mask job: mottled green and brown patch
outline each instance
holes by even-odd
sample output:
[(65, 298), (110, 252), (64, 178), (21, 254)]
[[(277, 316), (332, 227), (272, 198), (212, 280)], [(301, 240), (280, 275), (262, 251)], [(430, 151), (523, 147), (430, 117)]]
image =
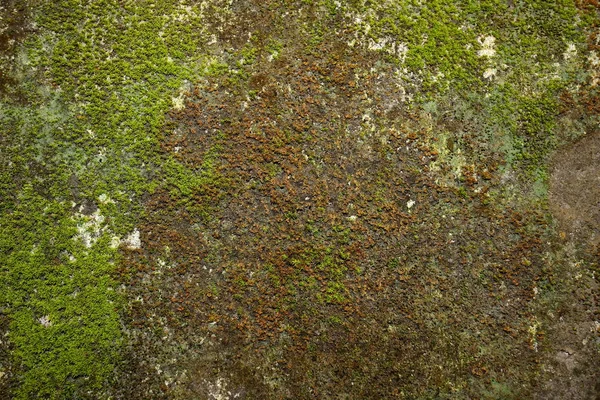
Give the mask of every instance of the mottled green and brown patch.
[(0, 322), (0, 331), (9, 335), (0, 345), (0, 392), (18, 398), (166, 398), (181, 399), (384, 398), (451, 399), (594, 398), (598, 354), (597, 251), (562, 233), (549, 212), (556, 209), (548, 195), (552, 160), (564, 160), (555, 167), (574, 174), (569, 155), (552, 155), (597, 126), (597, 4), (593, 1), (396, 1), (270, 0), (266, 1), (64, 0), (34, 3), (30, 25), (23, 25), (24, 13), (9, 11), (11, 26), (36, 26), (35, 32), (12, 30), (14, 65), (7, 65), (12, 79), (0, 108), (0, 197)]
[[(173, 191), (157, 191), (146, 203), (146, 217), (142, 231), (146, 251), (130, 254), (128, 263), (137, 271), (130, 283), (135, 306), (130, 315), (132, 326), (144, 334), (136, 335), (132, 355), (154, 347), (153, 361), (162, 359), (170, 384), (164, 385), (144, 356), (130, 366), (140, 378), (135, 387), (168, 397), (209, 396), (217, 385), (246, 398), (529, 398), (535, 394), (544, 338), (544, 320), (538, 315), (538, 293), (551, 289), (556, 271), (545, 256), (555, 241), (546, 227), (549, 220), (543, 204), (514, 202), (504, 188), (507, 177), (504, 148), (481, 144), (480, 121), (443, 112), (456, 109), (473, 114), (459, 98), (439, 111), (427, 105), (420, 109), (400, 99), (406, 92), (393, 78), (396, 66), (383, 55), (349, 46), (343, 37), (325, 31), (316, 43), (304, 35), (301, 16), (283, 17), (268, 5), (249, 5), (232, 19), (234, 25), (250, 26), (248, 40), (233, 33), (221, 38), (229, 53), (218, 72), (195, 84), (181, 110), (173, 111), (162, 147), (186, 167), (201, 166), (209, 158), (221, 183), (201, 189), (182, 206)], [(551, 110), (533, 101), (534, 117), (525, 108), (517, 113), (517, 123), (526, 129), (532, 118), (551, 118)], [(263, 24), (253, 30), (247, 15), (260, 10)], [(267, 22), (285, 23), (285, 33)], [(269, 48), (269, 43), (278, 43), (276, 58)], [(161, 328), (149, 333), (159, 318)], [(529, 149), (548, 147), (532, 143)]]

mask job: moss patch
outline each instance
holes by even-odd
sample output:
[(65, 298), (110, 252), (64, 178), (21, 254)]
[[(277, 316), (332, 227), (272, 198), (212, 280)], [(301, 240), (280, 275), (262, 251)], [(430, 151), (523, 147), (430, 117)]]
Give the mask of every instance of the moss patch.
[[(222, 398), (236, 395), (251, 398), (529, 398), (550, 388), (543, 383), (559, 342), (557, 315), (584, 317), (564, 306), (571, 290), (589, 294), (594, 285), (595, 256), (556, 231), (547, 207), (548, 161), (554, 149), (579, 137), (597, 123), (593, 37), (585, 38), (599, 18), (594, 7), (569, 1), (370, 2), (366, 1), (169, 1), (63, 0), (38, 3), (30, 12), (37, 31), (9, 46), (16, 60), (0, 64), (11, 75), (0, 111), (0, 228), (0, 328), (8, 332), (9, 344), (3, 342), (0, 384), (16, 398)], [(13, 26), (21, 21), (10, 12)]]

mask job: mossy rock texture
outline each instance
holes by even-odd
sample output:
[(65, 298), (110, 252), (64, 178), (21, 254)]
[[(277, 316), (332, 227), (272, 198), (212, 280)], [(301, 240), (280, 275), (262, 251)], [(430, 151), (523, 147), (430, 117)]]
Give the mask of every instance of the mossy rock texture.
[(0, 6), (0, 398), (39, 399), (594, 399), (600, 396), (600, 350), (598, 174), (600, 58), (600, 6), (592, 0), (377, 1), (361, 0), (10, 0)]

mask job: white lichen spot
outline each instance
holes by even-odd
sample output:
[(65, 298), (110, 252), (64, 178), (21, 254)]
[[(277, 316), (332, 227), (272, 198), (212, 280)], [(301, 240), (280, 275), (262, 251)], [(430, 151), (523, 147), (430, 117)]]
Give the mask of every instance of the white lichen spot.
[(178, 111), (180, 111), (184, 109), (185, 107), (183, 94), (178, 95), (180, 96), (170, 98), (172, 99), (173, 108)]
[(86, 248), (90, 248), (97, 240), (105, 229), (103, 225), (105, 218), (98, 208), (94, 213), (88, 216), (79, 213), (75, 213), (75, 217), (81, 220), (77, 227), (78, 232), (76, 236), (81, 240)]
[(200, 11), (195, 7), (187, 5), (181, 4), (175, 12), (170, 15), (173, 21), (182, 22), (188, 22), (194, 19), (198, 19), (199, 15), (196, 11)]
[(534, 350), (536, 352), (538, 351), (538, 347), (537, 336), (538, 330), (541, 325), (538, 320), (534, 317), (532, 325), (528, 327), (528, 332), (530, 336), (529, 340), (531, 346)]
[(588, 57), (588, 60), (592, 68), (591, 75), (591, 87), (594, 87), (600, 84), (600, 59), (595, 51), (591, 51)]
[(600, 59), (595, 51), (591, 51), (588, 57), (588, 61), (590, 64), (590, 65), (595, 67), (600, 65)]
[(445, 76), (444, 72), (438, 71), (436, 74), (431, 77), (432, 81), (433, 82), (437, 82), (442, 81)]
[(565, 60), (569, 60), (575, 57), (577, 53), (577, 50), (575, 45), (573, 44), (569, 44), (567, 47), (566, 51), (563, 53), (563, 57)]
[(106, 160), (106, 149), (104, 148), (102, 148), (98, 153), (96, 156), (96, 160), (100, 163), (104, 163)]
[(414, 206), (416, 202), (414, 200), (410, 199), (407, 203), (407, 208), (410, 209)]
[(592, 87), (598, 86), (600, 83), (600, 71), (596, 72), (595, 71), (592, 75), (591, 86)]
[(138, 229), (136, 229), (126, 237), (123, 241), (127, 248), (132, 249), (137, 249), (141, 248), (141, 242), (140, 233)]
[(216, 400), (227, 400), (239, 398), (241, 394), (239, 393), (232, 393), (227, 387), (226, 381), (222, 378), (218, 378), (215, 383), (210, 383), (212, 382), (205, 381), (209, 392), (209, 398)]
[(394, 70), (393, 77), (397, 87), (398, 91), (398, 99), (402, 102), (412, 102), (413, 95), (406, 90), (407, 87), (411, 87), (418, 86), (422, 80), (419, 76), (405, 68), (401, 69), (403, 70), (397, 69)]
[(121, 240), (120, 237), (117, 236), (113, 236), (111, 239), (110, 247), (113, 249), (117, 249), (120, 245), (121, 244)]
[(387, 37), (385, 38), (380, 38), (376, 40), (372, 39), (369, 39), (368, 44), (368, 49), (374, 51), (383, 51), (391, 55), (393, 55), (399, 58), (402, 63), (404, 61), (409, 50), (407, 45), (401, 42), (397, 43), (393, 38)]
[(484, 79), (488, 79), (491, 80), (496, 76), (497, 72), (496, 68), (489, 68), (484, 71), (483, 76)]
[(115, 201), (111, 199), (108, 195), (104, 194), (102, 194), (98, 196), (98, 199), (99, 203), (103, 204), (107, 204), (111, 203), (114, 204), (115, 202)]
[(404, 43), (400, 43), (396, 45), (396, 54), (403, 62), (409, 50), (408, 46)]
[(369, 50), (375, 51), (384, 49), (386, 47), (388, 40), (384, 38), (376, 41), (372, 39), (370, 41), (368, 46)]
[(50, 320), (49, 316), (47, 315), (40, 317), (38, 320), (41, 325), (45, 327), (49, 327), (52, 326), (52, 322)]
[(352, 223), (353, 222), (357, 220), (357, 216), (356, 215), (352, 215), (348, 217), (348, 221), (349, 219)]
[(481, 38), (481, 37), (477, 39), (480, 44), (483, 47), (476, 53), (480, 57), (494, 57), (496, 52), (494, 48), (495, 46), (495, 37), (491, 36), (487, 36), (483, 38)]

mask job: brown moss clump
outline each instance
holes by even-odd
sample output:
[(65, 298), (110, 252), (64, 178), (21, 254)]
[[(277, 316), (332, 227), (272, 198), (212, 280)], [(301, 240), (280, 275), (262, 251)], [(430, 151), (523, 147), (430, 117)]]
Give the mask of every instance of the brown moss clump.
[[(491, 205), (487, 191), (500, 181), (494, 163), (466, 165), (452, 186), (439, 184), (439, 178), (450, 173), (448, 165), (434, 172), (428, 168), (439, 156), (422, 115), (397, 101), (397, 88), (384, 77), (391, 75), (393, 66), (329, 37), (316, 47), (286, 40), (277, 59), (269, 62), (267, 49), (258, 42), (253, 63), (242, 67), (233, 57), (226, 72), (195, 86), (182, 111), (174, 111), (163, 148), (192, 170), (213, 159), (221, 184), (204, 188), (184, 202), (167, 189), (158, 191), (146, 201), (146, 221), (141, 230), (146, 251), (128, 255), (133, 285), (142, 299), (131, 312), (131, 324), (143, 331), (152, 330), (158, 317), (165, 325), (154, 334), (136, 336), (139, 348), (155, 348), (158, 354), (174, 351), (152, 343), (165, 334), (171, 346), (199, 347), (171, 365), (172, 371), (187, 371), (175, 390), (147, 379), (155, 375), (142, 372), (146, 361), (133, 359), (138, 387), (160, 387), (162, 394), (200, 395), (208, 389), (197, 382), (214, 382), (224, 376), (232, 389), (253, 398), (322, 398), (345, 394), (355, 398), (389, 398), (432, 395), (431, 388), (448, 394), (456, 384), (465, 393), (479, 393), (494, 382), (510, 382), (520, 373), (518, 393), (525, 395), (531, 390), (532, 378), (537, 360), (535, 349), (543, 332), (529, 334), (535, 317), (530, 308), (536, 286), (543, 280), (542, 231), (530, 228), (546, 224), (539, 215)], [(454, 129), (451, 121), (433, 121), (434, 129)], [(465, 136), (460, 144), (468, 151), (470, 138)]]

